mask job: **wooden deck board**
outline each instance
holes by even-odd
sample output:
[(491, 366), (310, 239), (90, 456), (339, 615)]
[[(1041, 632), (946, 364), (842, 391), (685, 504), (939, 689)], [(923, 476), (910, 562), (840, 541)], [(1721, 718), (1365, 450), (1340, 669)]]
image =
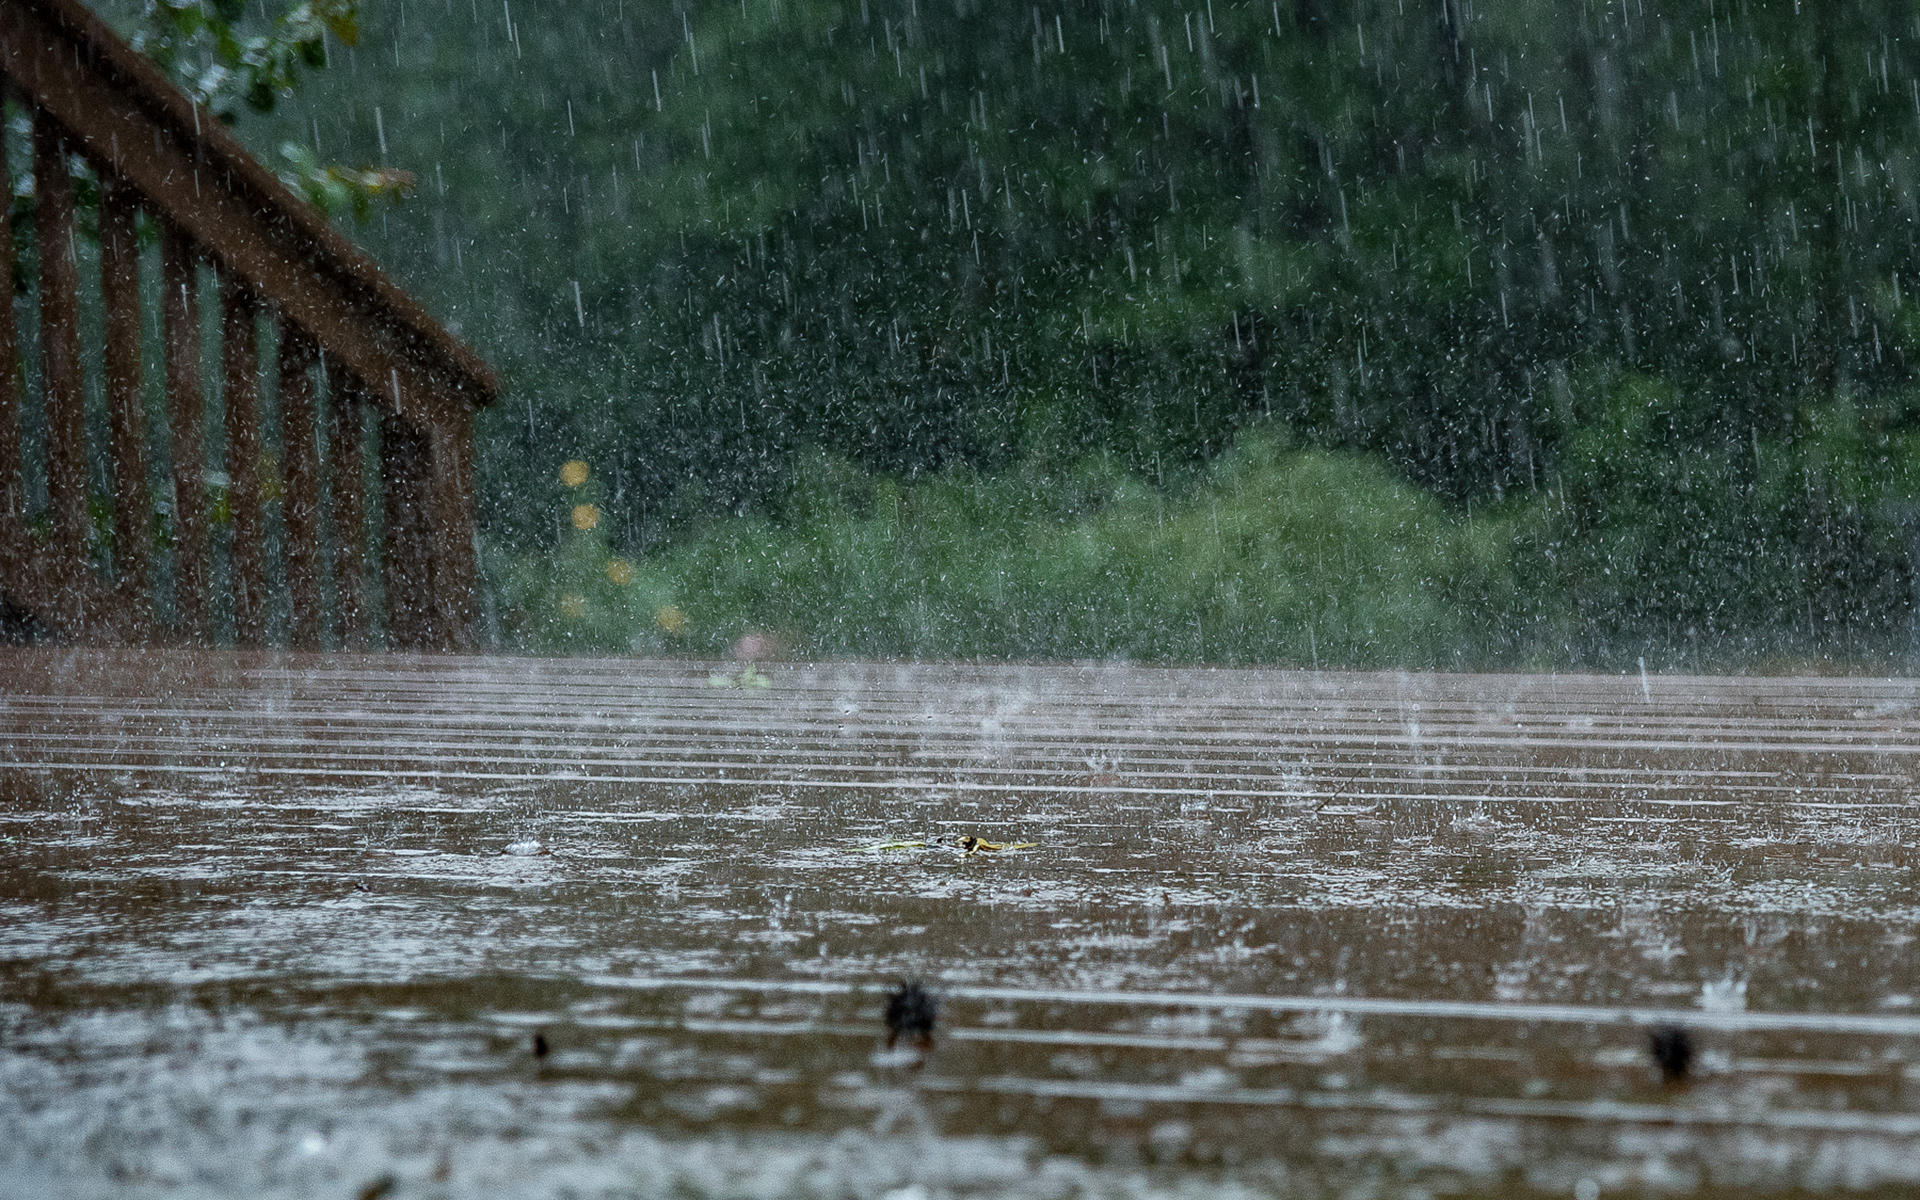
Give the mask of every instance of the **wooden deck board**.
[[(537, 1141), (557, 1181), (663, 1154), (781, 1180), (782, 1154), (866, 1146), (879, 1174), (832, 1175), (856, 1192), (907, 1162), (930, 1187), (960, 1186), (964, 1145), (1107, 1187), (1288, 1180), (1289, 1195), (1339, 1194), (1383, 1172), (1414, 1187), (1564, 1195), (1577, 1179), (1732, 1196), (1745, 1187), (1920, 1186), (1920, 964), (1913, 958), (1920, 688), (1914, 680), (1375, 675), (1058, 665), (770, 664), (765, 689), (725, 686), (713, 663), (181, 652), (0, 651), (0, 914), (7, 921), (0, 984), (0, 1035), (43, 1068), (34, 1102), (0, 1084), (0, 1129), (33, 1150), (1, 1153), (100, 1165), (30, 1113), (39, 1104), (185, 1113), (203, 1068), (153, 1059), (156, 995), (261, 1031), (226, 1077), (255, 1104), (354, 1130), (359, 1162), (401, 1163), (398, 1144), (462, 1113), (455, 1162)], [(924, 1069), (875, 1056), (880, 991), (911, 975), (945, 995), (942, 1037)], [(155, 1138), (237, 1180), (286, 1150), (236, 1128), (223, 1150), (183, 1115)], [(1701, 1063), (1689, 1086), (1664, 1087), (1645, 1054), (1645, 1028), (1674, 1022), (1693, 1028)], [(114, 1092), (62, 1067), (56, 1046), (80, 1044), (142, 1088)], [(960, 835), (1039, 843), (1027, 852), (962, 855)], [(535, 1026), (558, 1048), (545, 1066), (524, 1049)], [(256, 1056), (297, 1058), (292, 1090)], [(452, 1194), (484, 1189), (456, 1171)]]

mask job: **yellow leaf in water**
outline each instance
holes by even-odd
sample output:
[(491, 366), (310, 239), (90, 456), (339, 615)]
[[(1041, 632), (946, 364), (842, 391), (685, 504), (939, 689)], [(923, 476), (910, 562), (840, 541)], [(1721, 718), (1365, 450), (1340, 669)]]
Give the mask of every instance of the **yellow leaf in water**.
[(965, 856), (969, 857), (981, 852), (995, 852), (1037, 848), (1038, 843), (1027, 842), (1015, 843), (997, 843), (970, 836), (960, 838), (959, 846), (965, 851)]
[(721, 670), (712, 671), (708, 677), (709, 686), (737, 689), (768, 689), (771, 685), (770, 677), (758, 671), (749, 662), (737, 674)]
[(561, 466), (559, 476), (562, 484), (570, 488), (576, 488), (585, 483), (589, 477), (590, 471), (588, 464), (580, 460), (570, 460)]

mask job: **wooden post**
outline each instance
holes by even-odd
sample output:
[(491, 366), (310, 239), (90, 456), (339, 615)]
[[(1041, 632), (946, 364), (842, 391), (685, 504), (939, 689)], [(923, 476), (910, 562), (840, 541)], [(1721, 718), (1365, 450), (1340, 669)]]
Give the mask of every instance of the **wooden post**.
[(331, 386), (329, 390), (330, 441), (327, 467), (330, 485), (333, 564), (339, 646), (349, 650), (365, 650), (367, 643), (365, 587), (366, 545), (363, 428), (365, 407), (368, 402), (365, 386), (359, 379), (329, 360)]
[(229, 271), (221, 274), (223, 391), (232, 531), (232, 573), (236, 645), (262, 646), (266, 639), (266, 578), (263, 499), (260, 474), (262, 443), (259, 420), (257, 318), (260, 304)]
[[(5, 578), (16, 581), (29, 570), (30, 549), (26, 529), (26, 496), (21, 417), (24, 400), (21, 386), (17, 334), (11, 284), (16, 257), (8, 203), (0, 203), (0, 280), (8, 285), (0, 296), (0, 559), (6, 563)], [(0, 135), (0, 180), (11, 180), (5, 137)], [(0, 121), (4, 121), (4, 90), (0, 90)]]
[(141, 392), (141, 322), (139, 288), (139, 255), (135, 227), (137, 196), (127, 185), (102, 171), (100, 210), (101, 297), (104, 314), (103, 376), (109, 415), (114, 521), (113, 560), (121, 593), (144, 611), (150, 603), (149, 544), (151, 537), (151, 502), (148, 494), (144, 402)]
[(55, 612), (72, 633), (85, 632), (89, 567), (88, 458), (78, 332), (78, 283), (74, 241), (74, 184), (68, 169), (66, 145), (63, 136), (42, 111), (34, 113), (33, 138), (37, 202), (36, 235), (41, 271), (41, 338), (46, 397), (48, 483), (53, 529), (52, 577), (46, 581), (56, 589)]
[(191, 642), (210, 641), (207, 607), (208, 552), (206, 490), (203, 474), (204, 393), (201, 374), (197, 260), (190, 240), (169, 222), (161, 229), (163, 358), (174, 489), (173, 535), (175, 610), (182, 635)]
[(283, 318), (279, 323), (278, 386), (281, 413), (285, 487), (284, 511), (288, 586), (291, 619), (290, 644), (297, 649), (318, 649), (321, 645), (322, 614), (320, 585), (321, 571), (319, 472), (316, 442), (314, 392), (311, 370), (319, 354), (313, 339), (298, 326)]
[(436, 424), (430, 429), (433, 516), (434, 604), (438, 648), (469, 653), (477, 646), (475, 635), (476, 573), (472, 492), (472, 448), (470, 419), (462, 419), (455, 425)]
[(383, 406), (381, 410), (380, 454), (384, 499), (384, 575), (388, 639), (391, 649), (429, 649), (437, 643), (433, 605), (435, 581), (431, 527), (432, 519), (431, 448), (428, 439), (407, 419)]

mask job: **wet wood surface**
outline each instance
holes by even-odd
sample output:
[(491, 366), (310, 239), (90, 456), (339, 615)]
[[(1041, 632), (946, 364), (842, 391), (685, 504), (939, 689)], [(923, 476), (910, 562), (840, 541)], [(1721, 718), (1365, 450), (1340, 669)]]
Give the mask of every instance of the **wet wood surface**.
[[(1913, 954), (1920, 685), (1904, 679), (1358, 674), (1088, 666), (766, 664), (0, 650), (0, 1181), (79, 1180), (71, 1194), (165, 1193), (183, 1177), (214, 1194), (345, 1194), (386, 1174), (424, 1194), (891, 1194), (1087, 1195), (1237, 1189), (1284, 1195), (1747, 1194), (1920, 1187), (1920, 967)], [(922, 980), (943, 1002), (931, 1054), (883, 1049), (882, 997), (902, 979)], [(1696, 1050), (1684, 1078), (1662, 1077), (1647, 1034), (1674, 1026)], [(1034, 848), (965, 853), (964, 837)]]

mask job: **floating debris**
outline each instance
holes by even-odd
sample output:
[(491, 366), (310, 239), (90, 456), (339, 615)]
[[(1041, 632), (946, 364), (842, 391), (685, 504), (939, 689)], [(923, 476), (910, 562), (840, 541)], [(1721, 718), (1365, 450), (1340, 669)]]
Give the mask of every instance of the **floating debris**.
[(1687, 1078), (1695, 1053), (1690, 1034), (1684, 1027), (1674, 1025), (1655, 1028), (1649, 1032), (1649, 1049), (1666, 1082), (1672, 1084), (1681, 1082)]
[(921, 839), (913, 841), (890, 841), (859, 847), (858, 851), (870, 853), (875, 852), (896, 851), (925, 848), (929, 844)]
[(532, 1037), (532, 1052), (536, 1058), (543, 1059), (551, 1053), (551, 1047), (543, 1032), (536, 1030)]
[(381, 1200), (394, 1192), (398, 1184), (397, 1178), (391, 1174), (385, 1174), (371, 1181), (360, 1188), (356, 1194), (356, 1200)]
[(998, 852), (1037, 848), (1039, 844), (1031, 842), (997, 843), (971, 836), (966, 836), (959, 839), (959, 846), (965, 852), (963, 857), (969, 857), (982, 852)]
[(887, 1048), (891, 1051), (902, 1038), (923, 1055), (933, 1048), (933, 1033), (938, 1013), (938, 999), (916, 982), (905, 982), (888, 995), (884, 1019), (888, 1031)]
[(764, 689), (771, 686), (771, 678), (759, 671), (752, 663), (746, 663), (737, 674), (724, 671), (714, 671), (709, 674), (707, 682), (710, 687), (742, 689)]

